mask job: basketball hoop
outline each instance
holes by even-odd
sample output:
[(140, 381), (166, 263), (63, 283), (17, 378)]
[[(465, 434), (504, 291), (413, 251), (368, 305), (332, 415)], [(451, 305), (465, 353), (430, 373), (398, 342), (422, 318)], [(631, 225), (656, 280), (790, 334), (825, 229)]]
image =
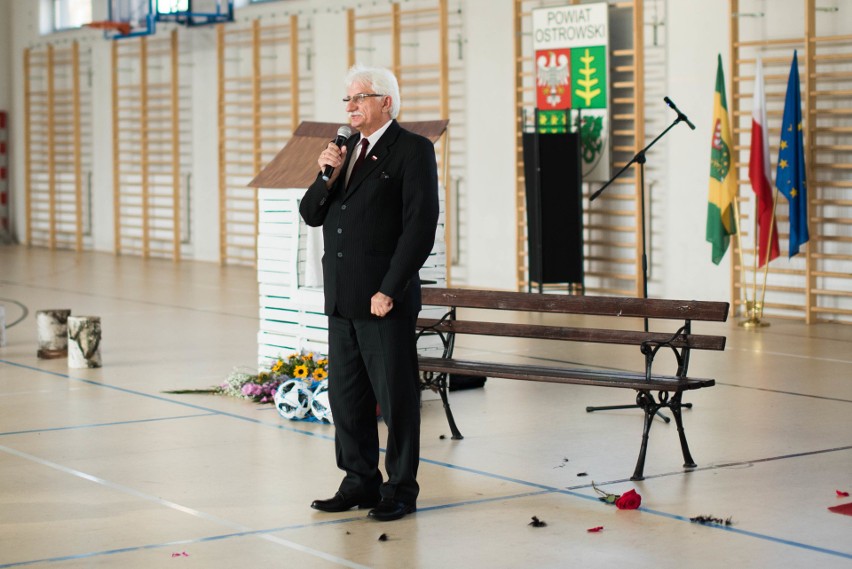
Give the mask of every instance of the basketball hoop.
[(96, 29), (100, 29), (117, 32), (118, 35), (129, 35), (131, 31), (131, 24), (128, 22), (103, 20), (105, 21), (96, 21), (85, 24), (82, 26)]

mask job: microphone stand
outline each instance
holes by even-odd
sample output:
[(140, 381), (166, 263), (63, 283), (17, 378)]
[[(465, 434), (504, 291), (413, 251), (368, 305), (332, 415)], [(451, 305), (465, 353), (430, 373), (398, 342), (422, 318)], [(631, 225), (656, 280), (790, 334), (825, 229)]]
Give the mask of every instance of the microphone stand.
[[(646, 235), (645, 190), (644, 173), (647, 151), (659, 140), (680, 122), (685, 122), (691, 126), (687, 117), (677, 110), (678, 115), (673, 122), (646, 146), (638, 152), (607, 182), (590, 196), (590, 203), (598, 198), (606, 188), (613, 183), (634, 164), (639, 164), (639, 181), (641, 212), (642, 274), (642, 298), (648, 299), (648, 267), (647, 258)], [(586, 412), (592, 412), (600, 410), (608, 410), (638, 408), (637, 404), (627, 405), (586, 407)], [(647, 316), (644, 320), (644, 331), (649, 332), (649, 321)], [(666, 423), (670, 423), (670, 418), (657, 411), (657, 413)], [(683, 403), (682, 407), (692, 408), (692, 403)]]

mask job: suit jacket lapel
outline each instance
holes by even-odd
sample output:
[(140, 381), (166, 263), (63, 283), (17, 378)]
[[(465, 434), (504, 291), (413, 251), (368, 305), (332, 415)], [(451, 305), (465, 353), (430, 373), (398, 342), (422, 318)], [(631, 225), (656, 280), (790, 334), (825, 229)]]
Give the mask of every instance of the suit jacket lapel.
[(371, 172), (375, 170), (390, 155), (392, 148), (398, 137), (400, 128), (395, 119), (393, 121), (374, 147), (370, 149), (364, 161), (359, 167), (357, 171), (353, 173), (348, 185), (346, 192), (347, 198), (357, 190), (361, 182), (367, 178)]

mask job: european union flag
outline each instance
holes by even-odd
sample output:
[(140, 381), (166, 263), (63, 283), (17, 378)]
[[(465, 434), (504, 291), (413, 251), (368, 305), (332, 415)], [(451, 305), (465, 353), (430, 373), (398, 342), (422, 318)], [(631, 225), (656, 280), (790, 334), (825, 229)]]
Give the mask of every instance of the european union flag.
[(806, 177), (800, 90), (797, 56), (795, 50), (788, 82), (783, 116), (780, 145), (776, 176), (776, 186), (789, 202), (789, 221), (790, 225), (789, 246), (789, 257), (798, 254), (801, 245), (809, 240), (808, 226)]

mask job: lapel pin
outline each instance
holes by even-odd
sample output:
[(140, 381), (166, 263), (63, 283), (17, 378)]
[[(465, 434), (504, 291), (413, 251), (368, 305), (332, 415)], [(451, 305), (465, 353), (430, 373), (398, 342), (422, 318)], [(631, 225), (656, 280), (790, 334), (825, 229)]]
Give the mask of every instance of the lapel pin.
[(377, 156), (374, 155), (370, 157), (371, 159), (371, 160), (375, 161), (377, 160)]

